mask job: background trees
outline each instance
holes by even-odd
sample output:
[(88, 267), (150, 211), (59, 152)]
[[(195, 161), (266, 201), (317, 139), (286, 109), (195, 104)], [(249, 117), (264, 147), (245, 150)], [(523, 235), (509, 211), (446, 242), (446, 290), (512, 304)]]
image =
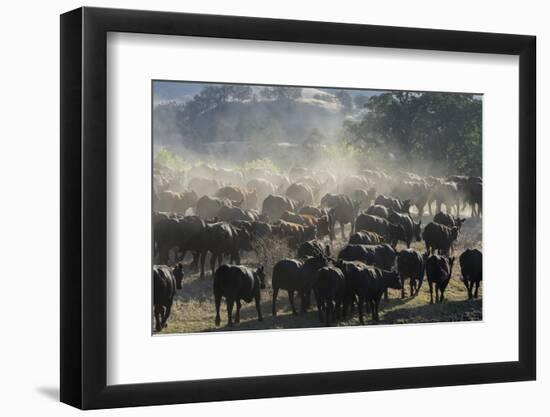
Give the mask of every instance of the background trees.
[(481, 175), (482, 159), (481, 151), (482, 143), (482, 102), (480, 97), (467, 94), (396, 92), (391, 92), (372, 96), (363, 103), (365, 111), (361, 117), (344, 121), (349, 142), (367, 151), (371, 150), (385, 153), (401, 163), (403, 167), (422, 173), (444, 174), (459, 173), (470, 175)]
[(319, 88), (311, 92), (307, 88), (276, 86), (256, 86), (221, 84), (206, 84), (190, 99), (181, 103), (169, 102), (154, 106), (153, 130), (156, 144), (202, 152), (208, 151), (213, 143), (244, 143), (249, 151), (260, 157), (279, 157), (266, 154), (268, 146), (283, 142), (308, 148), (309, 156), (339, 148), (346, 149), (354, 148), (354, 165), (361, 167), (408, 170), (425, 175), (463, 174), (480, 176), (482, 168), (482, 97), (469, 94), (408, 92), (404, 91), (384, 92), (369, 90), (355, 90)]

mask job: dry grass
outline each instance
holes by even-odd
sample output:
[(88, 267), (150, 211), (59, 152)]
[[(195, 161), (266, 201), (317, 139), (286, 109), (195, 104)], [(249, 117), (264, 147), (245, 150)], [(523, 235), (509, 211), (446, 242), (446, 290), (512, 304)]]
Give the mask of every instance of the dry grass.
[[(280, 290), (278, 298), (278, 317), (271, 316), (272, 291), (270, 287), (272, 266), (282, 257), (292, 257), (294, 253), (285, 243), (274, 239), (265, 239), (256, 244), (257, 255), (253, 253), (246, 254), (243, 258), (243, 264), (253, 266), (261, 263), (266, 266), (268, 288), (262, 291), (262, 310), (264, 321), (258, 322), (254, 303), (244, 304), (241, 313), (241, 323), (231, 328), (226, 327), (227, 317), (225, 302), (222, 301), (221, 314), (222, 324), (219, 328), (214, 325), (215, 311), (212, 287), (212, 276), (208, 270), (205, 279), (200, 280), (197, 273), (187, 272), (183, 282), (183, 288), (178, 292), (167, 327), (162, 333), (179, 333), (221, 331), (320, 327), (316, 309), (304, 314), (292, 316), (286, 292)], [(380, 323), (391, 324), (464, 321), (482, 319), (482, 291), (480, 287), (480, 299), (468, 300), (466, 289), (460, 278), (459, 254), (467, 247), (481, 249), (481, 225), (478, 219), (470, 219), (463, 225), (463, 232), (455, 245), (454, 254), (457, 258), (450, 283), (445, 293), (445, 301), (441, 304), (429, 304), (429, 288), (426, 279), (417, 297), (409, 297), (407, 282), (406, 289), (407, 298), (401, 299), (400, 291), (389, 290), (389, 302), (382, 301), (380, 307)], [(360, 325), (356, 312), (351, 318), (338, 324), (339, 326)], [(346, 243), (339, 238), (333, 245), (333, 253), (337, 253)], [(421, 252), (425, 251), (423, 242), (415, 242), (412, 247)], [(366, 315), (366, 325), (372, 324), (371, 315)], [(423, 224), (430, 220), (426, 217)]]

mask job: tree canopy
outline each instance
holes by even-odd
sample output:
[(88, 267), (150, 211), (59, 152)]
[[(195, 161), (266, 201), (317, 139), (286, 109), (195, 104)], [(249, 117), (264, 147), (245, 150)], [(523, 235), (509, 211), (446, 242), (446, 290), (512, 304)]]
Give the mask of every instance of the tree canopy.
[(461, 173), (471, 175), (481, 175), (482, 125), (482, 103), (480, 98), (470, 94), (391, 92), (373, 96), (364, 102), (364, 112), (362, 116), (345, 122), (349, 142), (366, 150), (374, 150), (389, 154), (409, 168), (417, 171), (434, 172), (441, 174)]

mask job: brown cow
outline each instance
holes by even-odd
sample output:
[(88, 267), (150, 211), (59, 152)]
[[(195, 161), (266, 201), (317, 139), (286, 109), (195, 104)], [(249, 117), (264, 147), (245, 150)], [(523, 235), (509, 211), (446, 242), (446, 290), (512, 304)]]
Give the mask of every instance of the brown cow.
[(232, 186), (226, 186), (221, 188), (215, 193), (215, 197), (221, 198), (225, 198), (231, 200), (234, 204), (246, 209), (256, 209), (258, 200), (257, 199), (257, 193), (255, 189), (249, 190), (240, 187)]

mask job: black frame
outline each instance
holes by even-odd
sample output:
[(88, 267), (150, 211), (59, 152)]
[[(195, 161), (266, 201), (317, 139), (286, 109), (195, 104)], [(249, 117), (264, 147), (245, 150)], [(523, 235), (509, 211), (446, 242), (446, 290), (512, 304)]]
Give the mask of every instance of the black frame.
[[(61, 401), (83, 409), (119, 407), (366, 391), (532, 380), (536, 378), (536, 64), (536, 38), (532, 36), (273, 19), (94, 8), (85, 7), (61, 15), (61, 358)], [(295, 42), (515, 55), (519, 56), (519, 258), (519, 361), (508, 362), (268, 376), (107, 386), (106, 381), (107, 340), (106, 289), (106, 190), (107, 186), (106, 163), (106, 40), (107, 32), (123, 32)]]

